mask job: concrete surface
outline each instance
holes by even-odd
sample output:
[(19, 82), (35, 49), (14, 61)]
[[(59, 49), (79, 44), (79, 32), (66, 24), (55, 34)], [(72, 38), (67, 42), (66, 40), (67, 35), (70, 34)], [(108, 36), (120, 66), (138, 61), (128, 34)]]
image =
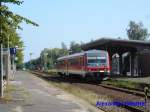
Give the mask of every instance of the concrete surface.
[(59, 89), (52, 86), (45, 81), (35, 76), (34, 75), (24, 71), (17, 71), (15, 75), (15, 81), (11, 81), (10, 83), (15, 86), (15, 92), (11, 92), (12, 98), (13, 99), (11, 102), (5, 103), (0, 103), (0, 112), (102, 112), (102, 111), (97, 109), (80, 99), (74, 96)]

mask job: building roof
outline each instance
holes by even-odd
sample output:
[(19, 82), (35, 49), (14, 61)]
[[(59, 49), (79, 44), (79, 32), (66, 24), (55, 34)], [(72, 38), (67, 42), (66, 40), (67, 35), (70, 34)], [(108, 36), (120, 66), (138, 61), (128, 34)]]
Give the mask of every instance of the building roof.
[(81, 47), (83, 50), (96, 49), (100, 49), (109, 51), (109, 53), (122, 53), (130, 51), (131, 52), (135, 52), (139, 50), (146, 49), (150, 49), (150, 41), (146, 41), (134, 40), (125, 40), (119, 39), (105, 38), (101, 38), (92, 42), (87, 43), (81, 46)]

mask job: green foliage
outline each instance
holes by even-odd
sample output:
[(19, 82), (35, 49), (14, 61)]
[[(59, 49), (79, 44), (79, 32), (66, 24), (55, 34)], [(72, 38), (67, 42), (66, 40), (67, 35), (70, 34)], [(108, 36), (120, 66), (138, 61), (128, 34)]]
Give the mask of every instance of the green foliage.
[[(23, 48), (24, 44), (17, 32), (18, 29), (22, 30), (21, 25), (20, 27), (20, 23), (25, 22), (27, 24), (31, 24), (35, 26), (38, 26), (38, 24), (32, 21), (31, 20), (14, 13), (11, 10), (10, 11), (8, 6), (5, 5), (9, 3), (12, 3), (10, 4), (20, 5), (24, 2), (23, 1), (17, 0), (0, 0), (0, 44), (3, 44), (4, 47), (8, 47), (8, 43), (9, 41), (9, 46), (12, 47), (18, 46), (19, 48)], [(22, 51), (18, 51), (16, 55), (18, 59), (17, 62), (17, 68), (21, 67), (21, 66), (23, 62), (23, 55)]]
[(62, 42), (61, 44), (62, 48), (60, 51), (61, 56), (64, 56), (69, 54), (67, 47), (65, 44), (65, 43)]
[(51, 69), (55, 67), (55, 63), (56, 63), (58, 58), (64, 56), (69, 55), (69, 51), (73, 51), (71, 52), (74, 53), (81, 52), (81, 49), (80, 44), (76, 43), (77, 42), (72, 41), (70, 45), (70, 49), (68, 49), (66, 45), (64, 45), (66, 44), (62, 42), (61, 44), (62, 48), (50, 48), (52, 49), (45, 48), (45, 49), (41, 51), (40, 56), (40, 57), (34, 60), (30, 60), (29, 62), (25, 63), (25, 64), (27, 68), (31, 68), (32, 65), (32, 69), (40, 69), (38, 68), (42, 69), (46, 68), (46, 70), (48, 66), (48, 69)]
[[(0, 26), (1, 33), (2, 31), (0, 38), (1, 36), (1, 43), (5, 42), (2, 40), (5, 38), (7, 38), (8, 34), (13, 33), (10, 31), (14, 30), (12, 31), (19, 29), (23, 30), (22, 29), (20, 25), (21, 22), (26, 22), (24, 23), (35, 25), (33, 26), (37, 26), (39, 25), (34, 22), (28, 19), (17, 14), (15, 14), (11, 11), (9, 9), (6, 5), (1, 5), (0, 8), (0, 16), (1, 14), (0, 19), (1, 26), (0, 24), (1, 28)], [(12, 2), (17, 0), (10, 0)], [(7, 0), (8, 3), (9, 0)]]
[(65, 43), (63, 41), (61, 44), (63, 50), (67, 50), (67, 47)]
[(70, 49), (72, 55), (74, 53), (81, 52), (82, 51), (81, 47), (82, 46), (74, 41), (72, 41), (70, 45)]
[(17, 0), (0, 0), (0, 2), (7, 3), (11, 3), (19, 5), (23, 3), (23, 1)]
[(48, 68), (53, 68), (55, 63), (56, 63), (58, 57), (59, 58), (61, 56), (63, 56), (62, 51), (64, 50), (59, 48), (47, 49), (45, 48), (41, 53), (40, 55), (41, 59), (41, 63), (43, 66), (45, 62)]
[(135, 23), (134, 21), (130, 21), (129, 26), (129, 28), (127, 30), (127, 34), (129, 39), (132, 40), (146, 40), (149, 36), (148, 30), (145, 28), (144, 27), (142, 23), (141, 22), (139, 23)]

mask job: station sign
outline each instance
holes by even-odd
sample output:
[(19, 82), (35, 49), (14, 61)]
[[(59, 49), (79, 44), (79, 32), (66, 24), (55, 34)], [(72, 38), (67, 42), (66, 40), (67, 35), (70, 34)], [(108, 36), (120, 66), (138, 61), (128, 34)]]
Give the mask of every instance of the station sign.
[(16, 48), (10, 48), (10, 54), (14, 55), (14, 54), (18, 53), (17, 52)]

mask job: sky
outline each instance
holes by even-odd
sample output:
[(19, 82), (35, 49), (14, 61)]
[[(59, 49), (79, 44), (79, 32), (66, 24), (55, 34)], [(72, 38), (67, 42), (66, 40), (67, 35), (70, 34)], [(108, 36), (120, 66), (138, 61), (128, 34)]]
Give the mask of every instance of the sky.
[(127, 38), (126, 29), (128, 26), (130, 20), (138, 22), (143, 22), (144, 26), (150, 31), (150, 0), (43, 0), (24, 0), (24, 2), (21, 6), (13, 5), (9, 5), (9, 8), (16, 13), (28, 18), (39, 24), (39, 27), (35, 27), (24, 23), (22, 23), (23, 31), (18, 31), (18, 32), (25, 44), (24, 53), (25, 56), (24, 59), (25, 62), (30, 60), (29, 53), (33, 53), (32, 59), (36, 58), (40, 56), (40, 52), (45, 48), (50, 48), (61, 47), (61, 42), (63, 42), (69, 47), (70, 42), (73, 41), (80, 43), (81, 41), (85, 43), (90, 41), (91, 39), (95, 40), (103, 37), (112, 38), (116, 38), (120, 37), (123, 38)]

